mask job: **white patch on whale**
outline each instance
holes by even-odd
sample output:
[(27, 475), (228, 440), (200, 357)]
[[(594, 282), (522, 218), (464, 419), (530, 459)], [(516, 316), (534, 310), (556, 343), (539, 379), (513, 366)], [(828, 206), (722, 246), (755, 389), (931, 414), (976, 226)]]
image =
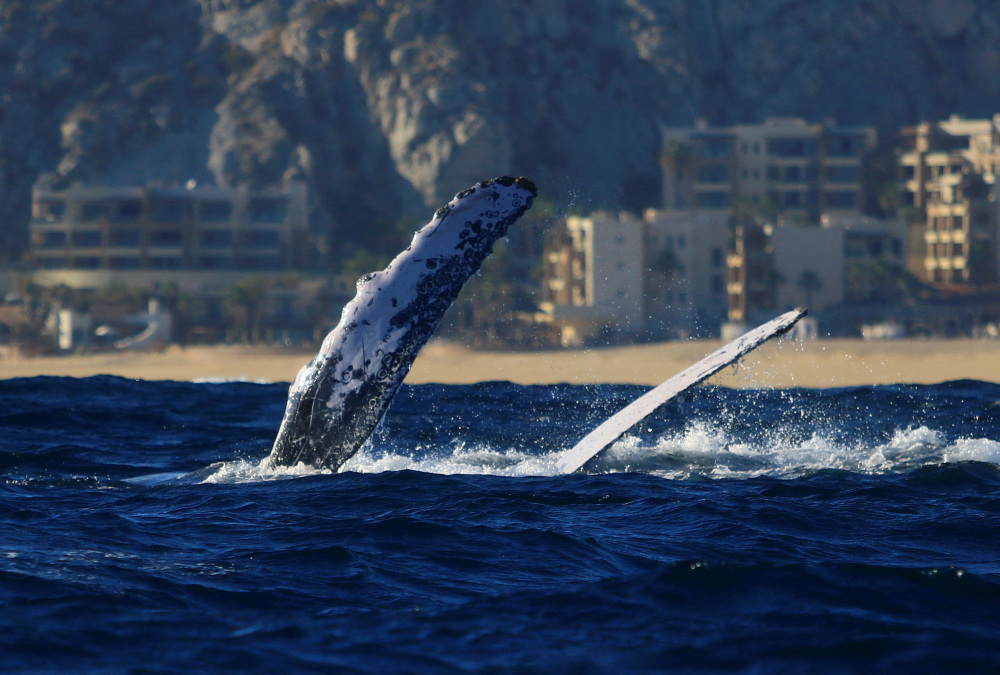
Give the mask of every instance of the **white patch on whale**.
[(502, 177), (480, 183), (458, 195), (435, 214), (430, 223), (416, 233), (410, 246), (393, 260), (386, 269), (359, 279), (356, 297), (345, 306), (339, 325), (326, 337), (318, 355), (300, 371), (290, 388), (285, 414), (268, 462), (272, 466), (293, 466), (300, 463), (335, 470), (356, 453), (380, 421), (418, 353), (430, 337), (464, 285), (491, 252), (494, 243), (530, 207), (537, 190), (527, 178)]

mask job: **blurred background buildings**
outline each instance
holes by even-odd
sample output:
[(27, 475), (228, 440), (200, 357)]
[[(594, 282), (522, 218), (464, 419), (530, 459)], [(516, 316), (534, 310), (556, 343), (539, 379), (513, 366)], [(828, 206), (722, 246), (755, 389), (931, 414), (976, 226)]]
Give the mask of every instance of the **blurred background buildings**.
[(55, 344), (54, 316), (90, 316), (85, 349), (117, 344), (161, 313), (170, 313), (172, 341), (312, 341), (334, 323), (358, 276), (387, 263), (435, 208), (476, 180), (506, 173), (530, 175), (543, 197), (457, 303), (441, 330), (480, 346), (580, 344), (729, 334), (793, 304), (810, 304), (820, 335), (989, 335), (997, 331), (997, 113), (1000, 109), (1000, 5), (984, 0), (818, 0), (741, 5), (717, 1), (478, 2), (460, 9), (445, 0), (364, 2), (312, 0), (185, 0), (178, 2), (0, 1), (0, 289), (10, 302), (0, 311), (0, 339), (5, 346)]

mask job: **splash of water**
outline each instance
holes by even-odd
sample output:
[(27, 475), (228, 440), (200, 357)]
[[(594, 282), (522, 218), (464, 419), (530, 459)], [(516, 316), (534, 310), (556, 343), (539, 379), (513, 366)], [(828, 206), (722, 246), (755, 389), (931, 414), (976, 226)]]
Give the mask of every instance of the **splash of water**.
[[(789, 480), (825, 470), (837, 470), (866, 474), (880, 474), (909, 471), (924, 466), (963, 461), (978, 461), (1000, 464), (1000, 442), (982, 438), (962, 438), (950, 441), (942, 432), (924, 426), (897, 430), (887, 442), (876, 444), (860, 442), (852, 444), (830, 438), (818, 432), (806, 438), (794, 437), (790, 430), (776, 429), (765, 441), (749, 442), (729, 436), (724, 430), (706, 422), (692, 422), (684, 430), (652, 439), (628, 435), (609, 448), (587, 471), (591, 473), (645, 473), (675, 480), (704, 479), (746, 479), (763, 476)], [(446, 475), (486, 475), (516, 477), (559, 475), (556, 463), (562, 452), (531, 453), (521, 450), (469, 443), (457, 438), (449, 446), (437, 448), (418, 446), (411, 451), (381, 443), (369, 443), (340, 470), (346, 472), (377, 473), (407, 470)], [(205, 470), (204, 482), (217, 483), (275, 480), (330, 473), (300, 464), (294, 467), (269, 467), (266, 461), (237, 460), (214, 465)]]

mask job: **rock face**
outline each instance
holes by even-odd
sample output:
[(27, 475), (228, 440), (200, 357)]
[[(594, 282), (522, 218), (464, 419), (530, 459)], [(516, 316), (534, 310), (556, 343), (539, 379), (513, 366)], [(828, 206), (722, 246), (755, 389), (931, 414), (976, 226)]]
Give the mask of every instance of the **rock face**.
[(507, 173), (531, 175), (547, 197), (585, 207), (642, 207), (658, 203), (659, 126), (690, 123), (699, 116), (719, 125), (778, 115), (836, 119), (843, 124), (873, 124), (889, 134), (900, 125), (949, 115), (986, 116), (1000, 111), (1000, 6), (992, 0), (702, 0), (478, 0), (199, 0), (106, 2), (102, 0), (0, 0), (0, 243), (9, 258), (24, 252), (31, 184), (44, 173), (66, 182), (144, 183), (148, 181), (267, 185), (294, 178), (309, 181), (314, 201), (313, 223), (339, 241), (375, 245), (401, 214), (422, 213), (480, 178)]

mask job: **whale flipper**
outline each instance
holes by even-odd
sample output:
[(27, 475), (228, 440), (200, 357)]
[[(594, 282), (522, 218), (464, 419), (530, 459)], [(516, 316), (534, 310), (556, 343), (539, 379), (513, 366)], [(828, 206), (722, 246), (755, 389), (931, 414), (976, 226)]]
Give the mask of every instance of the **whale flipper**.
[(625, 407), (588, 434), (558, 460), (556, 466), (562, 473), (572, 473), (584, 467), (589, 461), (662, 405), (703, 381), (769, 340), (787, 332), (807, 313), (807, 309), (801, 308), (786, 313), (744, 334), (648, 392)]
[(522, 177), (499, 177), (465, 190), (436, 212), (430, 223), (416, 233), (410, 246), (381, 271), (359, 279), (356, 297), (344, 307), (339, 325), (327, 335), (318, 355), (301, 369), (290, 388), (285, 413), (269, 459), (272, 466), (302, 463), (335, 470), (357, 452), (382, 418), (415, 359), (470, 276), (475, 273), (492, 250), (493, 244), (531, 205), (537, 191), (531, 181)]

